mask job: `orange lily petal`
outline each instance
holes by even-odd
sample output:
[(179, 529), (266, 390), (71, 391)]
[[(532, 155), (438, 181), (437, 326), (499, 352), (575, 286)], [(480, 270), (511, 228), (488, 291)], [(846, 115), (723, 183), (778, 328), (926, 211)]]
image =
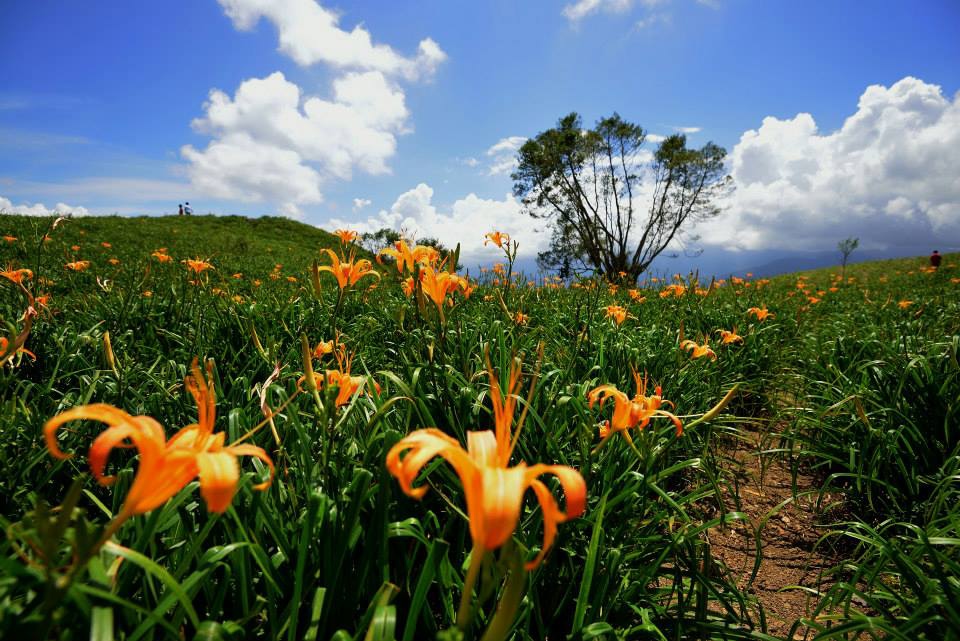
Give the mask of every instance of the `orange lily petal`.
[(239, 468), (237, 457), (226, 451), (218, 452), (204, 452), (196, 455), (196, 463), (199, 476), (201, 494), (211, 512), (220, 513), (224, 512), (229, 505), (236, 491), (239, 479)]

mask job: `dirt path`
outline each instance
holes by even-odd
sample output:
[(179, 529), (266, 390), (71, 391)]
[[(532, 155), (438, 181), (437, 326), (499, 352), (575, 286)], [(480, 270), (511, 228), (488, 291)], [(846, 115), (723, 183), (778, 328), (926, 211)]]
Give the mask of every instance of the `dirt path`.
[[(792, 637), (788, 637), (791, 627), (801, 617), (808, 616), (816, 602), (805, 590), (784, 588), (799, 586), (823, 589), (820, 573), (837, 561), (826, 556), (828, 549), (813, 549), (824, 530), (817, 525), (824, 522), (823, 515), (817, 513), (816, 504), (819, 485), (813, 476), (801, 472), (796, 479), (799, 498), (794, 501), (793, 480), (789, 464), (778, 455), (761, 453), (770, 448), (765, 432), (747, 426), (744, 430), (744, 441), (732, 443), (722, 452), (723, 466), (739, 488), (740, 510), (749, 516), (749, 521), (735, 522), (732, 526), (711, 529), (708, 534), (714, 557), (723, 562), (738, 579), (739, 586), (755, 596), (764, 609), (770, 634), (793, 639), (812, 638), (805, 626), (799, 627)], [(762, 528), (760, 535), (763, 558), (755, 579), (750, 583), (756, 559), (755, 529), (771, 514)], [(734, 497), (728, 495), (728, 511), (736, 508)]]

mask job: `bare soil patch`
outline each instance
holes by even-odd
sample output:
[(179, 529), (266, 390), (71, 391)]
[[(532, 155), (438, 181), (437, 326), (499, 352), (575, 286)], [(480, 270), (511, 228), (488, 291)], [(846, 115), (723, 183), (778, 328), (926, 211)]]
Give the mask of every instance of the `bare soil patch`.
[[(826, 514), (817, 507), (817, 493), (821, 486), (815, 475), (801, 469), (794, 478), (788, 462), (782, 454), (769, 452), (770, 432), (761, 426), (744, 427), (742, 440), (728, 442), (719, 453), (730, 483), (726, 492), (727, 510), (737, 509), (747, 515), (748, 519), (709, 530), (708, 535), (714, 558), (723, 563), (735, 577), (740, 588), (755, 596), (765, 614), (769, 634), (792, 639), (812, 638), (813, 632), (801, 624), (791, 635), (794, 624), (802, 617), (809, 617), (818, 600), (805, 587), (818, 591), (826, 589), (822, 573), (837, 563), (826, 546), (817, 547), (816, 542), (824, 532), (823, 524), (835, 521), (836, 514)], [(762, 559), (755, 576), (758, 530)]]

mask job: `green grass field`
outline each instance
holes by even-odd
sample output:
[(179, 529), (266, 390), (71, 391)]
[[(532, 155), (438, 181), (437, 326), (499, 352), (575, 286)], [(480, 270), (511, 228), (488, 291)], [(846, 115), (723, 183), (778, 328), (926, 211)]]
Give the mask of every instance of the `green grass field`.
[[(925, 270), (926, 258), (868, 263), (763, 280), (696, 282), (691, 274), (629, 288), (590, 280), (569, 284), (489, 272), (467, 284), (440, 268), (414, 268), (451, 286), (449, 293), (425, 280), (409, 295), (390, 261), (344, 290), (324, 267), (341, 241), (313, 227), (270, 217), (77, 218), (51, 229), (51, 219), (3, 216), (0, 225), (0, 315), (6, 326), (0, 373), (0, 525), (0, 639), (388, 640), (461, 639), (781, 639), (750, 587), (714, 557), (706, 531), (741, 521), (736, 485), (721, 454), (750, 427), (767, 435), (765, 459), (812, 475), (823, 511), (810, 521), (837, 562), (823, 573), (822, 586), (795, 588), (809, 596), (809, 615), (787, 624), (789, 638), (941, 640), (960, 637), (960, 255), (947, 255), (939, 271)], [(112, 423), (77, 419), (49, 432), (69, 458), (54, 458), (43, 433), (46, 421), (74, 407), (91, 405)], [(209, 361), (216, 416), (189, 393), (214, 402), (190, 369)], [(496, 456), (481, 453), (476, 430), (505, 430)], [(516, 411), (496, 419), (494, 405), (512, 388)], [(553, 528), (557, 534), (542, 563), (526, 570)], [(608, 383), (626, 394), (600, 400), (589, 392)], [(409, 483), (429, 490), (415, 500), (397, 480), (409, 471)], [(578, 477), (586, 493), (583, 514), (565, 520), (561, 510), (578, 512)], [(423, 428), (439, 429), (416, 447), (406, 437)], [(716, 359), (680, 344), (708, 340)], [(104, 464), (112, 485), (91, 474), (91, 460)], [(185, 259), (206, 260), (213, 269), (192, 272)], [(722, 344), (718, 330), (735, 331), (743, 340)], [(517, 480), (521, 461), (542, 475)], [(650, 382), (638, 396), (633, 371)], [(773, 314), (764, 321), (747, 311), (756, 306)], [(509, 372), (519, 364), (522, 378), (511, 388)], [(665, 410), (683, 421), (680, 435)], [(331, 354), (316, 347), (334, 340)]]

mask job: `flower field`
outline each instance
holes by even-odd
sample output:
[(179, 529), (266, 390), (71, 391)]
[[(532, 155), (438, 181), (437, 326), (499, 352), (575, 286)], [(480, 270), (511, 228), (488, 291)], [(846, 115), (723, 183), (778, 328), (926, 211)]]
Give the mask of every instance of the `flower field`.
[[(947, 254), (938, 271), (921, 258), (869, 263), (770, 278), (699, 279), (693, 274), (649, 276), (637, 284), (514, 274), (518, 239), (488, 229), (487, 242), (504, 252), (499, 264), (479, 274), (456, 271), (457, 256), (403, 241), (375, 255), (360, 248), (351, 232), (330, 234), (286, 220), (202, 217), (49, 219), (5, 216), (0, 218), (0, 430), (0, 526), (0, 639), (197, 640), (652, 639), (956, 639), (960, 631), (960, 256)], [(807, 500), (805, 527), (817, 532), (813, 553), (830, 560), (811, 585), (776, 587), (803, 599), (805, 615), (788, 621), (770, 612), (753, 586), (769, 567), (763, 545), (768, 520), (748, 521), (727, 452), (746, 441), (748, 429), (763, 436), (753, 466), (786, 469), (794, 480), (791, 501)], [(715, 555), (712, 533), (747, 527), (756, 562), (745, 575)]]

